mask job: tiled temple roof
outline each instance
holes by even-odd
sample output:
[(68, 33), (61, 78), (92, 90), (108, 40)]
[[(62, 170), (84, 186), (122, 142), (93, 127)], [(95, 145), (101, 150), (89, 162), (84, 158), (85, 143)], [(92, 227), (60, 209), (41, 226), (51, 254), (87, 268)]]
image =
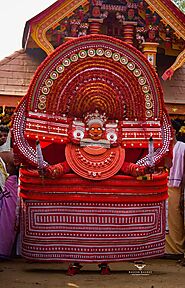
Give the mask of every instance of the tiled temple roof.
[(4, 58), (0, 62), (0, 105), (17, 106), (17, 104), (26, 93), (30, 82), (33, 75), (38, 66), (42, 60), (39, 60), (39, 58), (34, 57), (26, 52), (25, 52), (24, 48), (20, 50), (15, 52), (9, 56)]

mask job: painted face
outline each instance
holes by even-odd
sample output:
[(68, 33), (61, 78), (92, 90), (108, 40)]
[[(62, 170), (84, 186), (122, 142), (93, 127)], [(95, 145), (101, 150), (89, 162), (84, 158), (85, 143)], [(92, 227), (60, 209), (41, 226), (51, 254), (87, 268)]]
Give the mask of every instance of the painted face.
[(92, 138), (90, 139), (97, 140), (98, 140), (102, 138), (103, 131), (102, 126), (98, 123), (94, 123), (90, 125), (89, 128), (89, 136)]
[(8, 133), (6, 132), (2, 132), (1, 130), (0, 135), (0, 146), (1, 146), (6, 142), (8, 135)]

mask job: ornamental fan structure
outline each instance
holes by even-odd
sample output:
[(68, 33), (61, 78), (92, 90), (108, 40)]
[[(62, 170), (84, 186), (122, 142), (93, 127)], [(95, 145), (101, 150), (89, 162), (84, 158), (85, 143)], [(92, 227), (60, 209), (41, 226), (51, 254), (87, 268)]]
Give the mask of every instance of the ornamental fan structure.
[[(119, 171), (124, 161), (130, 161), (142, 166), (150, 166), (152, 156), (152, 166), (160, 166), (171, 149), (171, 128), (168, 116), (164, 106), (162, 89), (157, 74), (150, 64), (138, 50), (118, 39), (102, 35), (87, 35), (68, 41), (60, 46), (43, 61), (37, 70), (31, 82), (27, 93), (18, 106), (12, 122), (12, 133), (14, 150), (23, 167), (20, 171), (20, 195), (22, 199), (22, 255), (27, 258), (50, 261), (111, 262), (159, 256), (164, 253), (165, 231), (165, 200), (167, 196), (167, 172), (156, 173), (148, 180), (139, 180), (135, 177), (123, 175)], [(55, 179), (48, 179), (37, 174), (38, 162), (38, 151), (42, 151), (35, 146), (35, 141), (40, 142), (43, 153), (39, 159), (43, 170), (51, 164), (56, 164), (65, 160), (71, 168), (71, 172)], [(89, 123), (93, 122), (95, 118), (102, 126), (103, 139), (94, 142), (88, 138)], [(148, 151), (148, 143), (152, 136), (154, 148), (152, 155)], [(38, 242), (34, 240), (37, 234)]]

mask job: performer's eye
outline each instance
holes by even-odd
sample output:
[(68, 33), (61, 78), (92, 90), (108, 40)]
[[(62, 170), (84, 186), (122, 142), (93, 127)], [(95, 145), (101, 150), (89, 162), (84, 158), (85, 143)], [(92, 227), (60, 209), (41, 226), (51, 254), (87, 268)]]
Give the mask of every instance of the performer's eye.
[(98, 127), (98, 131), (101, 131), (101, 129), (102, 128)]

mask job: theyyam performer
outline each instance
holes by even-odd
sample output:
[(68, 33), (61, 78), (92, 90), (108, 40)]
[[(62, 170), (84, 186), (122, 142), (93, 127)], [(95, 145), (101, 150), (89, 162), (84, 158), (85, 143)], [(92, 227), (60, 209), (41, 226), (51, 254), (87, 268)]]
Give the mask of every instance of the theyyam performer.
[(164, 254), (165, 240), (165, 201), (167, 197), (167, 173), (163, 168), (165, 158), (170, 156), (172, 137), (170, 121), (164, 106), (163, 95), (160, 82), (155, 71), (144, 56), (135, 48), (117, 39), (103, 35), (89, 35), (64, 43), (48, 56), (36, 71), (27, 93), (17, 108), (12, 125), (12, 131), (14, 151), (21, 164), (20, 175), (21, 219), (21, 232), (22, 256), (29, 260), (50, 262), (54, 261), (69, 262), (68, 275), (73, 275), (79, 272), (82, 263), (99, 263), (102, 274), (111, 273), (107, 263), (121, 261), (131, 261), (148, 258), (159, 257)]

